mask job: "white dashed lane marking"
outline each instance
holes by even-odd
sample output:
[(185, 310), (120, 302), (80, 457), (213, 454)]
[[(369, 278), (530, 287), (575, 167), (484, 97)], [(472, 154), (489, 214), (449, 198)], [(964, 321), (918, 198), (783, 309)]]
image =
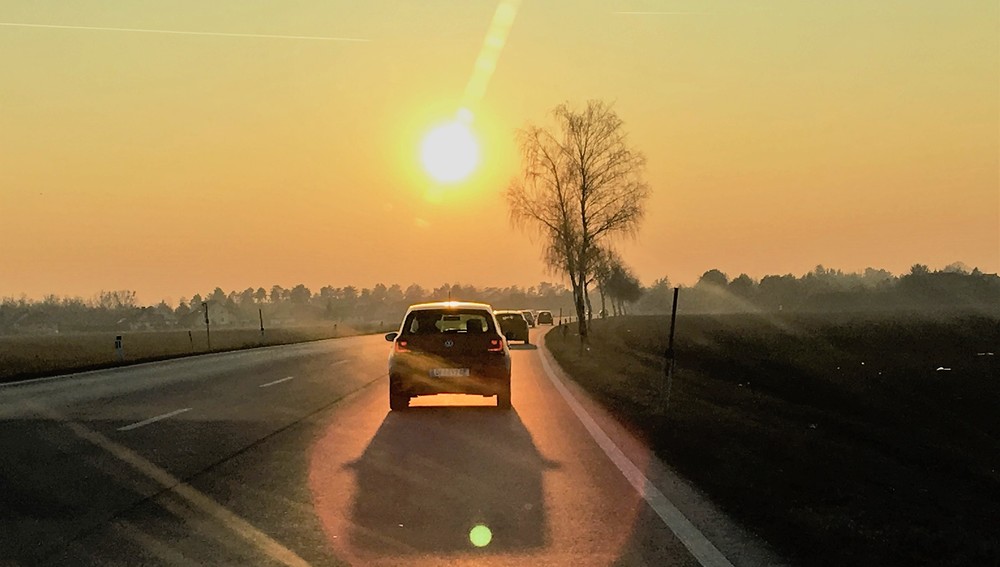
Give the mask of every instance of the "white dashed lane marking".
[(118, 428), (118, 431), (127, 431), (136, 429), (189, 411), (193, 408), (184, 408), (182, 409), (176, 410), (125, 426)]
[(263, 388), (268, 387), (288, 381), (295, 379), (292, 375), (284, 378), (280, 379), (274, 381), (259, 385), (259, 388)]

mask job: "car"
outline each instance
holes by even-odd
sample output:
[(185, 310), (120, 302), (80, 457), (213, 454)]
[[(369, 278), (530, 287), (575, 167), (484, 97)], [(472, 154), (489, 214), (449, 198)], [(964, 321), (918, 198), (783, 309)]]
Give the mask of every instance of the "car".
[(511, 409), (511, 359), (508, 345), (490, 305), (482, 303), (449, 301), (411, 305), (403, 318), (399, 331), (386, 334), (385, 339), (393, 344), (389, 358), (389, 406), (392, 411), (405, 410), (413, 397), (449, 393), (496, 396), (498, 408)]
[(536, 325), (534, 314), (531, 310), (522, 310), (521, 312), (530, 327), (535, 327)]
[(546, 310), (542, 310), (537, 313), (536, 323), (539, 325), (543, 324), (552, 325), (554, 324), (553, 316), (551, 312)]
[(495, 317), (500, 325), (501, 331), (508, 340), (522, 341), (526, 344), (530, 344), (529, 333), (529, 325), (522, 312), (510, 310), (499, 310), (494, 312)]

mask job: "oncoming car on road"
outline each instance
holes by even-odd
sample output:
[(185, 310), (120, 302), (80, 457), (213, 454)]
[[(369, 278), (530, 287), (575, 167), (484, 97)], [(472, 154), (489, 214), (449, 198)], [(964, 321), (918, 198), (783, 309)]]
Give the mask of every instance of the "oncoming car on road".
[(497, 406), (506, 409), (511, 407), (511, 362), (509, 350), (490, 305), (480, 303), (448, 301), (413, 305), (408, 309), (398, 332), (387, 333), (385, 339), (394, 343), (389, 358), (389, 403), (392, 410), (406, 409), (412, 397), (449, 393), (497, 396)]
[(521, 311), (505, 310), (494, 311), (494, 314), (500, 326), (502, 334), (509, 340), (523, 341), (526, 345), (530, 343), (529, 336), (529, 326)]
[(536, 321), (538, 325), (543, 325), (541, 324), (554, 325), (553, 317), (551, 312), (547, 310), (542, 310), (537, 313)]

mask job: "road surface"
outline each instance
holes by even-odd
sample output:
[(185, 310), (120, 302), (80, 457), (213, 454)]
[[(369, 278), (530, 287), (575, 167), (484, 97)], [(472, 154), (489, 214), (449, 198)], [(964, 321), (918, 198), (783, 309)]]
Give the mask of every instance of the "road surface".
[[(386, 373), (387, 343), (380, 337), (367, 336), (199, 356), (0, 387), (0, 565), (574, 565), (771, 565), (775, 559), (649, 454), (645, 448), (563, 376), (544, 349), (524, 345), (513, 348), (513, 412), (497, 411), (494, 398), (447, 396), (420, 398), (408, 412), (388, 412)], [(532, 330), (533, 342), (540, 341), (545, 328)]]

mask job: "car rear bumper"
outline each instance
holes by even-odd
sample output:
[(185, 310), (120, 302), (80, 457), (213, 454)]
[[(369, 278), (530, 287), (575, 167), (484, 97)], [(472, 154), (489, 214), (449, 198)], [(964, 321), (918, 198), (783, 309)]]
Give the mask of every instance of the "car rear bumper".
[(396, 391), (409, 396), (417, 396), (443, 394), (464, 394), (488, 396), (497, 395), (509, 389), (509, 380), (462, 380), (454, 378), (443, 378), (409, 377), (400, 380), (400, 384)]
[[(458, 361), (446, 364), (438, 363), (429, 363), (421, 359), (408, 357), (404, 360), (395, 360), (390, 369), (390, 383), (394, 390), (402, 394), (413, 396), (450, 393), (492, 396), (509, 389), (510, 381), (510, 369), (506, 357), (498, 356), (494, 364), (464, 364)], [(431, 371), (434, 367), (457, 368), (468, 368), (469, 376), (432, 376)]]

